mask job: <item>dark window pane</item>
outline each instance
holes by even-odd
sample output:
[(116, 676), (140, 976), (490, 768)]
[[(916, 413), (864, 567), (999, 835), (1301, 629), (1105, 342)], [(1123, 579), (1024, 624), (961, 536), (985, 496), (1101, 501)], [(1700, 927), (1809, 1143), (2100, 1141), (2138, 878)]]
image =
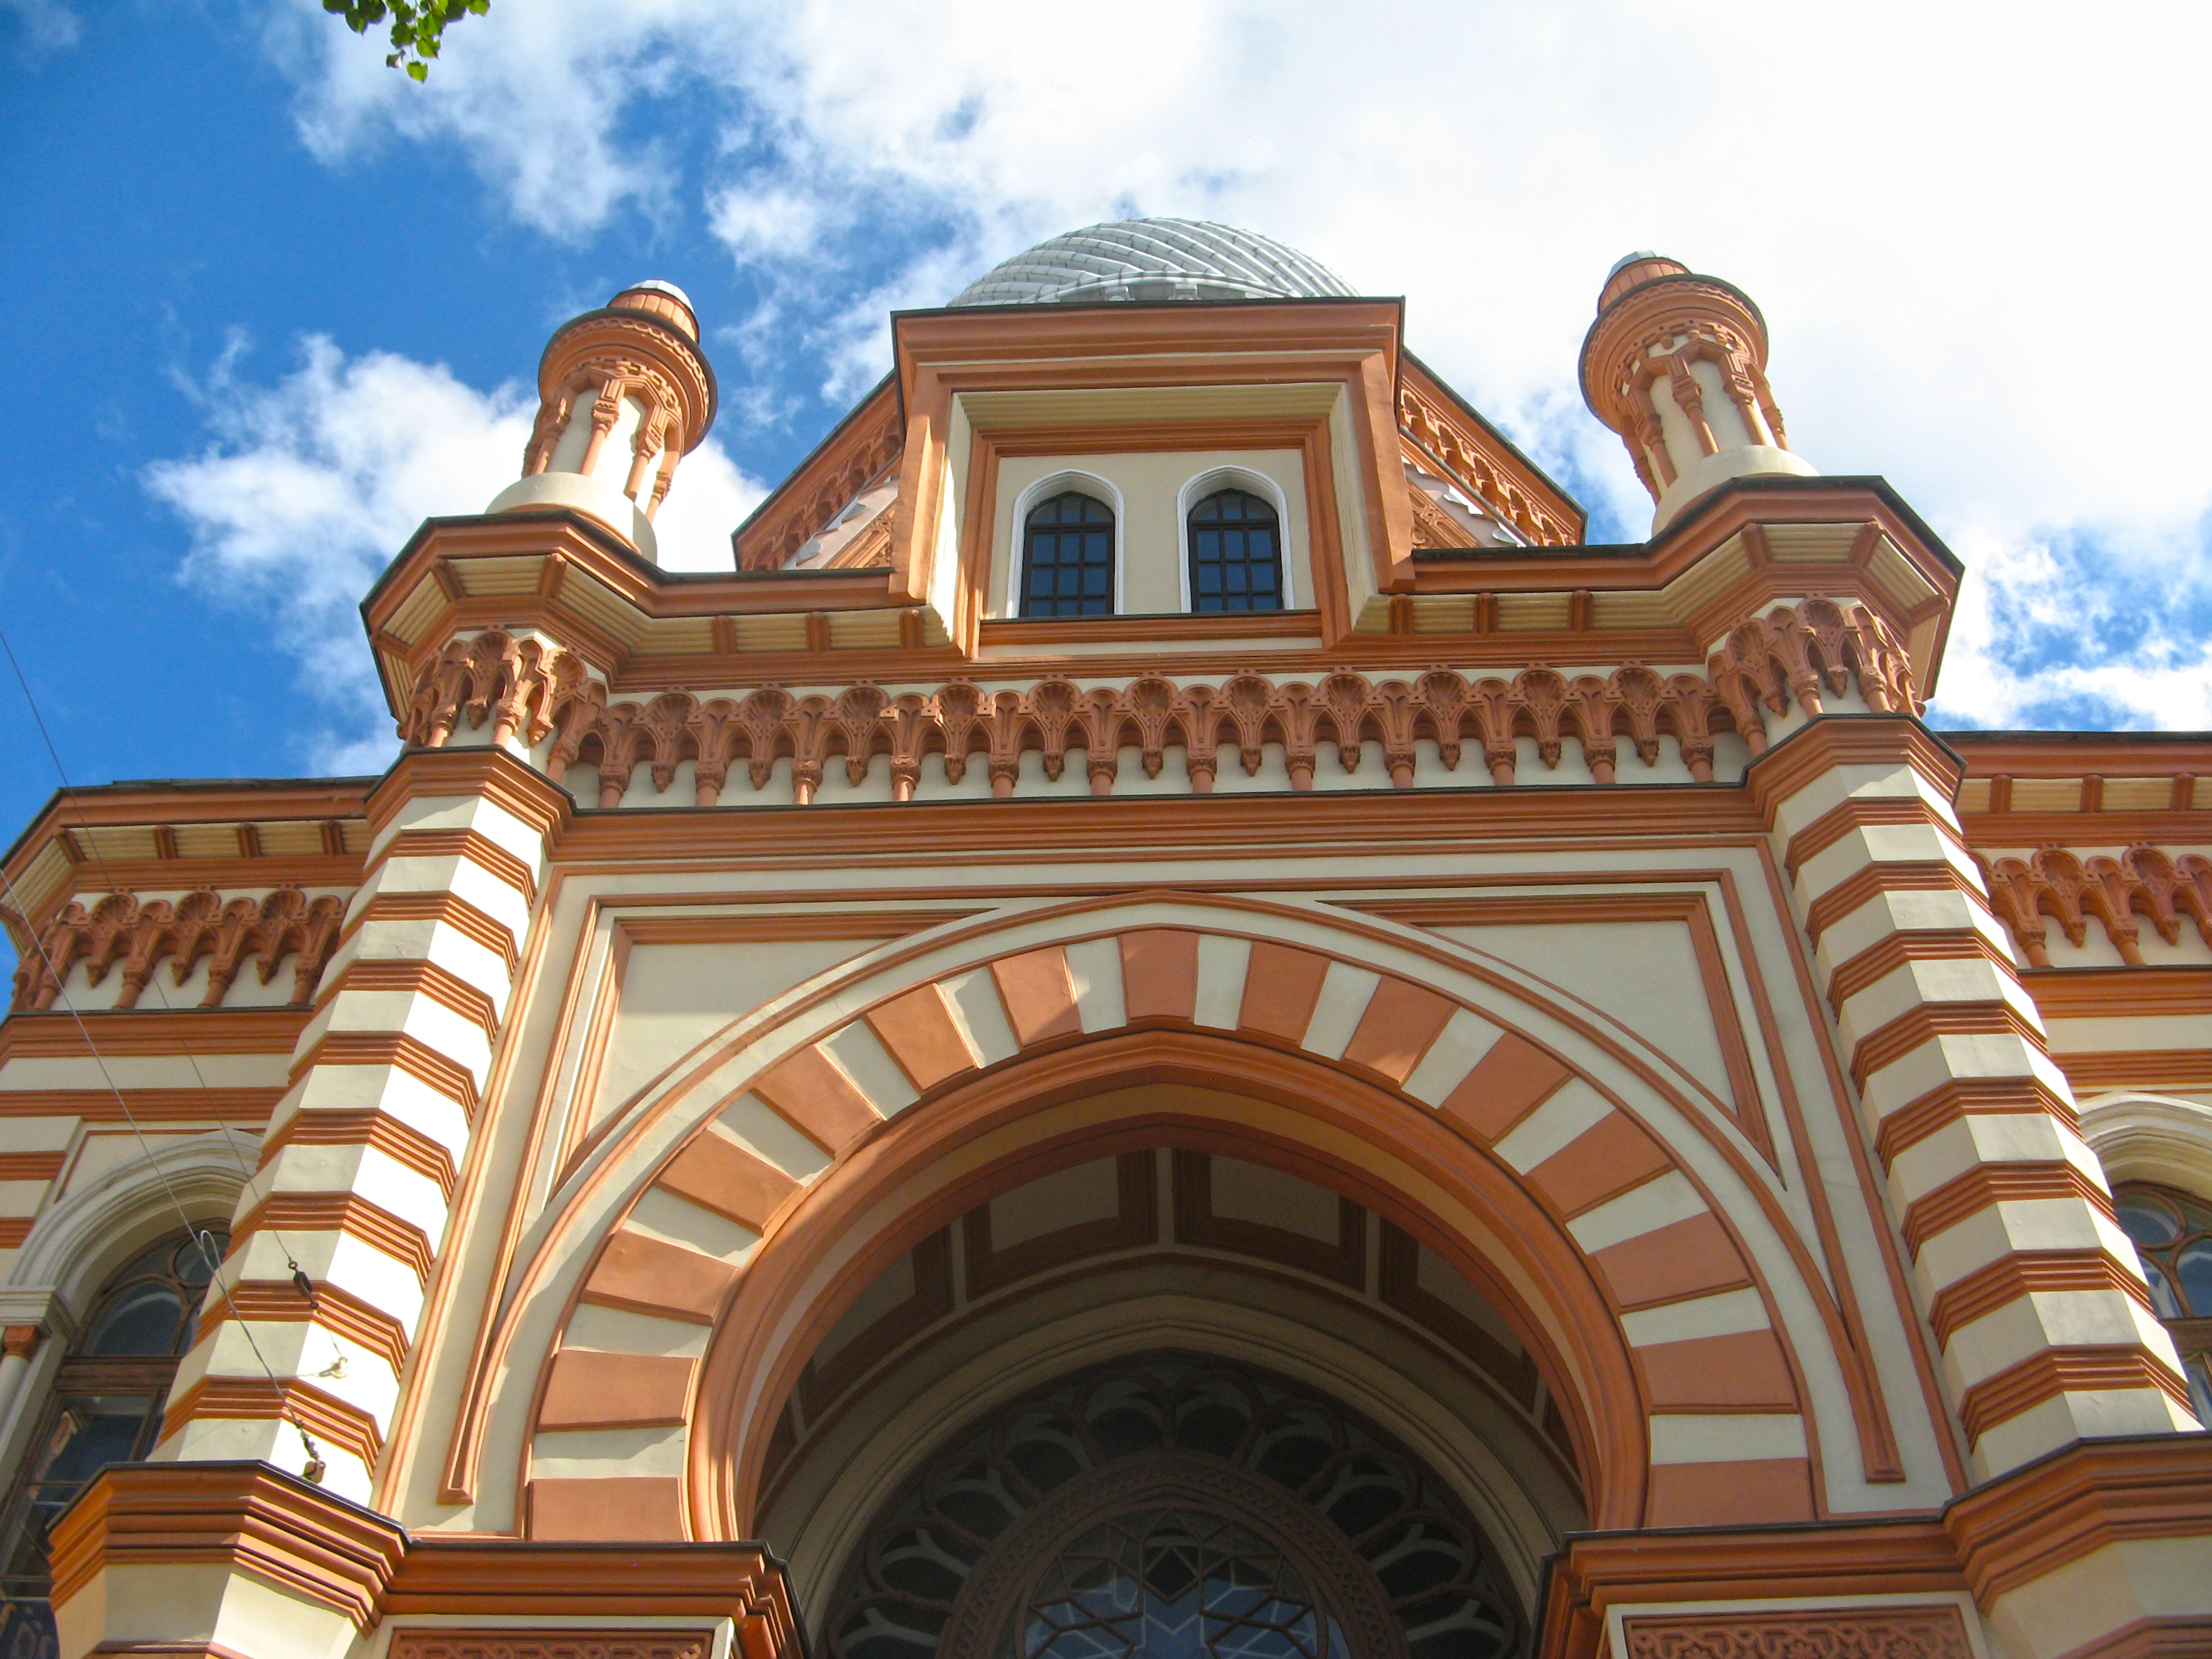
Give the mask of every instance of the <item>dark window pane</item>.
[(1109, 509), (1094, 498), (1073, 491), (1062, 493), (1030, 511), (1024, 525), (1023, 556), (1025, 573), (1019, 611), (1024, 617), (1110, 614), (1113, 592), (1113, 519)]
[(1212, 494), (1193, 508), (1189, 517), (1190, 586), (1194, 609), (1200, 611), (1273, 610), (1281, 608), (1279, 528), (1273, 507), (1262, 498), (1244, 491), (1228, 489)]
[(85, 1352), (100, 1355), (156, 1355), (170, 1353), (176, 1345), (185, 1310), (183, 1296), (167, 1282), (151, 1281), (132, 1285), (110, 1298), (100, 1312), (83, 1346)]

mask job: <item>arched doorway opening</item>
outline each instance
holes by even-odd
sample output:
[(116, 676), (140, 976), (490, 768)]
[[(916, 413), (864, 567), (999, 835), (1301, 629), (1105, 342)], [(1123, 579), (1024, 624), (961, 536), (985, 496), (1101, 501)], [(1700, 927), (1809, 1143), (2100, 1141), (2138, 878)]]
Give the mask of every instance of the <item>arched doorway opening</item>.
[(1320, 1392), (1267, 1370), (1195, 1354), (1154, 1352), (1106, 1363), (1026, 1390), (973, 1421), (935, 1451), (866, 1529), (823, 1621), (821, 1648), (834, 1659), (933, 1659), (945, 1653), (1001, 1659), (1122, 1659), (1171, 1655), (1198, 1659), (1502, 1659), (1524, 1651), (1526, 1621), (1486, 1540), (1435, 1474), (1389, 1436)]
[[(858, 1292), (817, 1343), (779, 1411), (763, 1469), (757, 1530), (789, 1558), (820, 1652), (849, 1659), (921, 1659), (925, 1654), (1230, 1653), (1483, 1659), (1516, 1653), (1545, 1556), (1588, 1516), (1573, 1437), (1513, 1319), (1419, 1237), (1288, 1155), (1157, 1121), (1139, 1135), (1068, 1142), (917, 1240)], [(981, 1436), (998, 1493), (946, 1472), (975, 1457)], [(1180, 1601), (1162, 1589), (1200, 1559), (1226, 1577), (1188, 1579)], [(1257, 1618), (1261, 1580), (1286, 1589), (1273, 1622)], [(1048, 1579), (1068, 1593), (1051, 1614)]]

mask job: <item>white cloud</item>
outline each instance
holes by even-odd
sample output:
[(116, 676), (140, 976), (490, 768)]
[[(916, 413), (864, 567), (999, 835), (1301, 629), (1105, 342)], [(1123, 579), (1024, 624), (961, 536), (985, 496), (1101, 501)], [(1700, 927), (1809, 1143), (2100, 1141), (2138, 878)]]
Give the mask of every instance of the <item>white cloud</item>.
[[(513, 385), (483, 393), (443, 368), (381, 352), (349, 358), (326, 337), (303, 341), (299, 367), (271, 385), (245, 384), (234, 378), (243, 343), (236, 341), (193, 391), (214, 438), (200, 455), (155, 464), (145, 475), (148, 489), (185, 520), (193, 544), (180, 578), (217, 599), (265, 614), (328, 724), (308, 741), (309, 762), (325, 772), (378, 771), (397, 750), (357, 611), (360, 599), (425, 517), (477, 512), (517, 472), (536, 404)], [(711, 440), (687, 457), (659, 517), (664, 562), (678, 568), (730, 568), (728, 532), (762, 494)]]
[[(807, 262), (810, 289), (777, 289), (780, 325), (841, 392), (864, 386), (886, 362), (881, 307), (945, 296), (992, 259), (1068, 226), (1133, 210), (1228, 218), (1301, 246), (1366, 289), (1407, 294), (1411, 344), (1553, 465), (1572, 465), (1639, 530), (1644, 509), (1617, 444), (1579, 412), (1574, 360), (1602, 272), (1630, 246), (1656, 246), (1741, 283), (1774, 327), (1773, 376), (1798, 448), (1829, 472), (1882, 471), (1978, 560), (1983, 585), (2033, 581), (2036, 549), (2091, 540), (2169, 547), (2179, 580), (2201, 586), (2211, 565), (2200, 527), (2212, 500), (2212, 426), (2191, 373), (2162, 343), (2194, 311), (2212, 223), (2191, 206), (2212, 149), (2199, 110), (2212, 11), (2185, 3), (2106, 13), (1888, 1), (1851, 9), (1769, 7), (1756, 19), (1690, 3), (1378, 0), (1353, 12), (1328, 0), (1127, 0), (1111, 15), (1005, 0), (507, 0), (456, 30), (427, 90), (392, 76), (306, 0), (276, 0), (304, 134), (326, 156), (393, 137), (458, 145), (523, 222), (582, 236), (626, 208), (701, 214), (740, 260)], [(1946, 679), (1952, 715), (1996, 720), (2032, 703), (2017, 605), (1961, 617), (1960, 642), (1986, 665)], [(2178, 719), (2186, 697), (2137, 697), (2127, 668), (2078, 663), (2072, 687), (2118, 716)], [(694, 99), (715, 110), (728, 143), (694, 156), (639, 136)], [(888, 276), (870, 257), (905, 222), (934, 223)], [(2195, 636), (2177, 635), (2170, 672), (2193, 673)]]
[(19, 49), (22, 55), (33, 59), (76, 46), (82, 35), (82, 21), (64, 0), (0, 0), (0, 14), (13, 13), (24, 32)]

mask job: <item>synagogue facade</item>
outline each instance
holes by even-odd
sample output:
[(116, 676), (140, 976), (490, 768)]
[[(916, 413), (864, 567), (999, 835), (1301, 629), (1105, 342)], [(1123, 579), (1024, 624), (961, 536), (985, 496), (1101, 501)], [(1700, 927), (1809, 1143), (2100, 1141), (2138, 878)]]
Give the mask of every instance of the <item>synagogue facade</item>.
[(653, 521), (719, 395), (686, 298), (642, 283), (552, 336), (526, 454), (485, 510), (425, 521), (361, 604), (403, 750), (379, 778), (117, 784), (58, 795), (0, 863), (20, 969), (0, 1036), (0, 1632), (10, 1659), (2046, 1659), (2212, 1652), (2212, 736), (1936, 732), (1923, 721), (1963, 572), (1935, 532), (1880, 478), (1822, 476), (1790, 446), (1759, 309), (1729, 283), (1639, 253), (1605, 276), (1580, 362), (1583, 391), (1653, 498), (1647, 540), (1591, 545), (1583, 507), (1409, 349), (1403, 311), (1267, 238), (1199, 222), (1139, 219), (1057, 237), (891, 327), (896, 367), (734, 532), (727, 574), (662, 571)]

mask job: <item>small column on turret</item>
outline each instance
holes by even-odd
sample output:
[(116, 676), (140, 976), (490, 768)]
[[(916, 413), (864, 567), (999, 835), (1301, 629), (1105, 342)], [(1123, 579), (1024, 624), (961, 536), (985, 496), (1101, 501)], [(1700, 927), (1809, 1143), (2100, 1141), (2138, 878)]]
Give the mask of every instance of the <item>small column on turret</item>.
[(499, 493), (486, 510), (494, 513), (556, 506), (583, 512), (615, 530), (648, 559), (658, 560), (653, 520), (682, 456), (702, 441), (714, 416), (718, 392), (713, 372), (699, 349), (696, 316), (683, 291), (666, 283), (645, 281), (617, 294), (605, 307), (573, 319), (556, 331), (539, 363), (540, 404), (524, 457), (524, 477)]
[(1599, 296), (1598, 314), (1584, 341), (1580, 362), (1583, 390), (1590, 410), (1623, 439), (1638, 475), (1655, 500), (1655, 534), (1695, 501), (1729, 479), (1762, 474), (1813, 476), (1817, 471), (1790, 451), (1765, 373), (1768, 343), (1764, 319), (1752, 301), (1733, 286), (1656, 254), (1638, 252), (1615, 264)]

